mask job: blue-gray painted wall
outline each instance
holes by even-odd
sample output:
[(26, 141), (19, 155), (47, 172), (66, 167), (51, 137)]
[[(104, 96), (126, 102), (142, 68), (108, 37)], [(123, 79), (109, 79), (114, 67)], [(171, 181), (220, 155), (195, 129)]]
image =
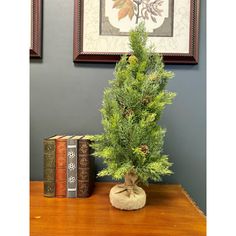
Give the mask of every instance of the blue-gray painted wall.
[[(43, 180), (43, 160), (42, 139), (56, 133), (86, 133), (93, 134), (102, 132), (101, 117), (98, 109), (100, 108), (104, 89), (108, 84), (108, 80), (113, 78), (114, 64), (83, 64), (75, 65), (72, 60), (73, 48), (73, 0), (62, 1), (50, 0), (44, 0), (43, 15), (43, 61), (32, 60), (30, 70), (30, 172), (31, 180)], [(205, 24), (206, 18), (205, 7), (205, 1), (201, 1), (200, 53), (199, 65), (168, 65), (166, 68), (175, 72), (175, 77), (169, 84), (168, 89), (176, 92), (177, 96), (173, 105), (168, 106), (162, 118), (161, 123), (167, 130), (165, 148), (165, 153), (170, 155), (170, 160), (174, 163), (173, 168), (175, 174), (169, 177), (164, 178), (164, 182), (179, 183), (184, 187), (193, 199), (204, 212), (206, 211), (206, 100), (206, 29)], [(102, 168), (102, 163), (98, 160), (96, 164), (98, 169)], [(109, 177), (102, 180), (110, 180)]]

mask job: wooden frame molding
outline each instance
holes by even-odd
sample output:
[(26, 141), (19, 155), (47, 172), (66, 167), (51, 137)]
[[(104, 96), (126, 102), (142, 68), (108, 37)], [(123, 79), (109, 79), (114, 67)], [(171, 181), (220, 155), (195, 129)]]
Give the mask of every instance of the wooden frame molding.
[(31, 43), (30, 54), (30, 58), (42, 58), (42, 0), (31, 0), (31, 5), (32, 3), (31, 10)]
[[(103, 62), (114, 63), (119, 60), (122, 53), (102, 52), (103, 53), (91, 52), (87, 52), (83, 51), (83, 16), (84, 0), (74, 0), (74, 31), (73, 54), (73, 58), (74, 62)], [(189, 53), (181, 53), (183, 54), (173, 53), (163, 54), (164, 62), (167, 64), (198, 64), (199, 54), (198, 56), (199, 46), (199, 26), (200, 16), (199, 18), (200, 12), (200, 0), (190, 0), (191, 7), (190, 10), (190, 17), (189, 44)]]

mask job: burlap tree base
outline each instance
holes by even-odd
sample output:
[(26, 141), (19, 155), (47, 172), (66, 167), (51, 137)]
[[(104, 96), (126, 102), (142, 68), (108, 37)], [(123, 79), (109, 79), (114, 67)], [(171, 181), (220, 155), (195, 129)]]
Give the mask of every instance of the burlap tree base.
[(116, 185), (110, 190), (110, 194), (109, 195), (111, 204), (116, 208), (123, 210), (136, 210), (144, 207), (146, 203), (146, 195), (144, 190), (140, 187), (139, 187), (135, 184), (137, 180), (137, 176), (131, 173), (130, 173), (125, 176), (125, 183), (123, 184)]

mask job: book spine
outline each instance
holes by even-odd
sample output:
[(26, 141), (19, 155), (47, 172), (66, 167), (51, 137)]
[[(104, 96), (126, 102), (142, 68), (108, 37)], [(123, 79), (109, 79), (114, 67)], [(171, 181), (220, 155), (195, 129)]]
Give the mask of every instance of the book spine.
[(93, 171), (92, 166), (92, 161), (90, 155), (90, 140), (85, 139), (81, 139), (80, 141), (79, 139), (79, 148), (78, 153), (79, 151), (78, 158), (78, 197), (87, 197), (91, 195), (93, 188), (93, 180), (92, 175)]
[(55, 151), (56, 147), (55, 140), (49, 140), (45, 139), (43, 142), (44, 148), (44, 196), (47, 197), (55, 197), (55, 166), (56, 168), (55, 161)]
[(66, 197), (67, 187), (66, 189), (67, 175), (67, 140), (63, 140), (57, 139), (56, 142), (56, 189), (55, 193), (56, 197)]
[(67, 141), (67, 197), (69, 198), (73, 198), (77, 197), (77, 146), (78, 140), (75, 140), (71, 139)]

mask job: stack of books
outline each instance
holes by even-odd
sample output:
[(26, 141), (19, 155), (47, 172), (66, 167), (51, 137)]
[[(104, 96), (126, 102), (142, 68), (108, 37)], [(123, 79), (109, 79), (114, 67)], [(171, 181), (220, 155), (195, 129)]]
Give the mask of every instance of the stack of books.
[(88, 197), (92, 194), (94, 187), (94, 159), (91, 155), (91, 150), (90, 145), (91, 141), (85, 136), (59, 135), (55, 135), (51, 137), (45, 138), (43, 143), (44, 145), (44, 197), (66, 197), (70, 198), (83, 197)]

